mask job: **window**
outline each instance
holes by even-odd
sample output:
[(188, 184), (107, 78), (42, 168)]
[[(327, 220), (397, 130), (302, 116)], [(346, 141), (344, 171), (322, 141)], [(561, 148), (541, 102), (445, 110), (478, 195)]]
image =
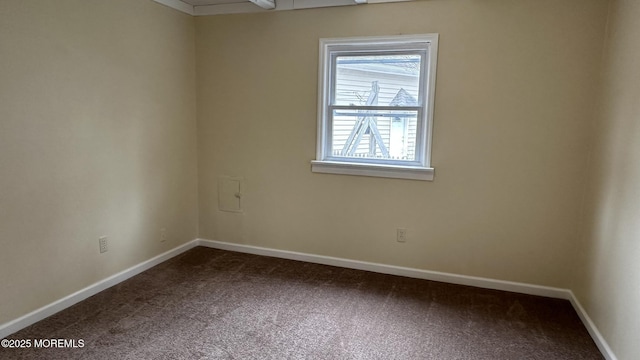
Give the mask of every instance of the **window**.
[(432, 180), (434, 171), (430, 163), (430, 155), (438, 34), (384, 37), (375, 37), (332, 39), (320, 39), (320, 50), (317, 158), (312, 163), (312, 172)]

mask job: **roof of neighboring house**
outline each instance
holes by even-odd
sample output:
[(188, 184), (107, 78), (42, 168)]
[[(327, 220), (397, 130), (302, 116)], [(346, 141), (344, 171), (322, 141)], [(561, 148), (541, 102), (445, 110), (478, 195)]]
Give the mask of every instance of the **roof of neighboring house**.
[(389, 105), (392, 106), (417, 106), (417, 102), (405, 89), (401, 88), (396, 95), (392, 100)]

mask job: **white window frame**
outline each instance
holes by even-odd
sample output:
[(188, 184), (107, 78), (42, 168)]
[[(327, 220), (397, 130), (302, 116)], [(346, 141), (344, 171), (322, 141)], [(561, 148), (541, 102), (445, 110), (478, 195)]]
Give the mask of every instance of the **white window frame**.
[[(320, 39), (319, 57), (317, 150), (316, 159), (311, 162), (312, 172), (424, 180), (433, 180), (435, 170), (431, 165), (431, 151), (438, 41), (438, 33), (431, 34), (407, 35), (376, 37), (328, 38)], [(416, 51), (425, 52), (421, 72), (418, 106), (404, 107), (374, 106), (349, 106), (343, 107), (332, 104), (333, 89), (335, 85), (335, 59), (337, 55), (403, 53), (411, 53)], [(332, 156), (331, 151), (332, 132), (331, 113), (336, 109), (345, 108), (365, 110), (412, 110), (418, 113), (416, 138), (415, 161), (409, 161), (363, 158), (349, 158)]]

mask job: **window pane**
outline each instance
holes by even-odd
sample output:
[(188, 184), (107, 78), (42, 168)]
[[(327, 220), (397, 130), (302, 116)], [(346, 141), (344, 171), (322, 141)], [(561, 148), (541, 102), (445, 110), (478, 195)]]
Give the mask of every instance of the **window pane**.
[(421, 56), (417, 54), (397, 55), (341, 56), (336, 56), (336, 75), (334, 101), (334, 105), (368, 105), (391, 106), (419, 106), (419, 86), (421, 63)]
[(410, 161), (415, 161), (416, 135), (418, 111), (379, 110), (369, 111), (344, 109), (333, 111), (332, 126), (332, 147), (331, 156), (336, 157), (347, 157)]

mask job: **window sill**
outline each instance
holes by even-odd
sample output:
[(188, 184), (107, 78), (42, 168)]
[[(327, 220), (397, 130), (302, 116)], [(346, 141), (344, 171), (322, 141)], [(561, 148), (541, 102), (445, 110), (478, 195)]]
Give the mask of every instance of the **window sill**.
[(378, 177), (393, 178), (432, 181), (434, 177), (434, 168), (419, 167), (401, 166), (387, 165), (367, 164), (346, 162), (328, 161), (323, 161), (313, 160), (311, 163), (311, 172), (322, 173), (365, 176)]

